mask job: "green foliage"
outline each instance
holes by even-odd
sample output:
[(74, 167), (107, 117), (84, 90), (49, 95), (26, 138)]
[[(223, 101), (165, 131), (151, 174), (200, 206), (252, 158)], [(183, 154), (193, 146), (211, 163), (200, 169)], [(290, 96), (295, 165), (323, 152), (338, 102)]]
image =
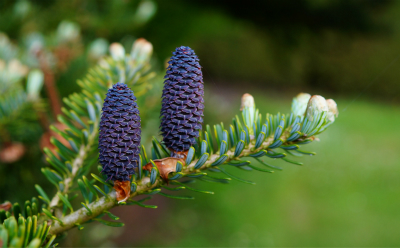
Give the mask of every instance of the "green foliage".
[(57, 245), (52, 243), (56, 237), (56, 235), (48, 235), (49, 231), (51, 227), (45, 222), (41, 221), (37, 211), (38, 200), (34, 197), (31, 202), (26, 200), (23, 211), (17, 202), (14, 204), (12, 210), (13, 214), (8, 211), (0, 210), (0, 221), (3, 225), (0, 225), (0, 246), (5, 247), (53, 247)]
[[(32, 70), (27, 66), (21, 63), (20, 56), (21, 51), (13, 44), (5, 34), (0, 33), (0, 131), (0, 142), (4, 144), (14, 141), (19, 141), (28, 142), (37, 139), (37, 133), (40, 133), (41, 129), (38, 122), (38, 112), (43, 111), (44, 107), (38, 95), (43, 85), (43, 73), (38, 70)], [(23, 81), (27, 81), (25, 88)]]
[[(10, 34), (13, 38), (17, 37), (27, 29), (31, 31), (34, 27), (36, 32), (45, 33), (52, 32), (57, 24), (65, 20), (70, 20), (77, 23), (82, 31), (86, 34), (86, 39), (91, 40), (101, 34), (102, 37), (109, 39), (117, 37), (119, 39), (127, 34), (131, 34), (152, 19), (157, 9), (155, 1), (149, 0), (121, 1), (101, 2), (94, 0), (88, 0), (83, 3), (79, 2), (63, 1), (59, 2), (47, 1), (32, 1), (22, 0), (1, 3), (0, 16), (0, 29)], [(59, 32), (52, 35), (57, 38)], [(65, 25), (66, 29), (72, 26)]]
[(28, 100), (26, 92), (20, 87), (15, 87), (15, 88), (4, 93), (0, 97), (0, 142), (20, 141), (27, 142), (31, 142), (38, 139), (38, 135), (37, 134), (41, 132), (41, 128), (38, 122), (38, 116), (37, 112), (43, 109), (40, 102), (36, 104)]

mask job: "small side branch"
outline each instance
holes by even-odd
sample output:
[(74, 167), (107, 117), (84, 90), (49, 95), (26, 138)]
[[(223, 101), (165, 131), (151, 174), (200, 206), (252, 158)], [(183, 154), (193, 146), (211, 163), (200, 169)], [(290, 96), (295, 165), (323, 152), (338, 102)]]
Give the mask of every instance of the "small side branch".
[[(67, 194), (80, 168), (82, 167), (88, 152), (92, 148), (98, 134), (98, 124), (95, 124), (95, 128), (94, 126), (93, 131), (91, 134), (88, 139), (88, 143), (85, 145), (81, 145), (77, 156), (72, 162), (72, 171), (69, 177), (65, 178), (63, 182), (65, 186), (64, 187), (63, 191), (60, 193), (65, 194)], [(60, 201), (58, 194), (55, 194), (50, 203), (49, 207), (52, 208), (57, 207)]]

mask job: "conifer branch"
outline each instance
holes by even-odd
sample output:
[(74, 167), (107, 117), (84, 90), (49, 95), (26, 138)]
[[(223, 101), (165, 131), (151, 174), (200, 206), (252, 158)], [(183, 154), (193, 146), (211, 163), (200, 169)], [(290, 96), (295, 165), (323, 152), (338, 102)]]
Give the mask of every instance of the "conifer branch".
[[(95, 124), (94, 122), (94, 127), (93, 132), (89, 135), (87, 144), (83, 144), (79, 147), (79, 151), (76, 158), (71, 163), (72, 167), (70, 175), (64, 179), (63, 183), (64, 185), (64, 189), (62, 190), (62, 194), (68, 194), (69, 190), (73, 183), (76, 177), (79, 170), (83, 165), (87, 156), (88, 155), (90, 150), (93, 149), (94, 144), (98, 135), (98, 122), (96, 122)], [(58, 194), (55, 194), (50, 203), (49, 207), (51, 208), (55, 207), (59, 204), (60, 198)]]
[[(74, 227), (76, 223), (82, 224), (96, 217), (100, 214), (113, 208), (124, 204), (118, 204), (115, 191), (111, 191), (106, 197), (104, 196), (93, 202), (87, 206), (93, 214), (89, 214), (88, 210), (84, 207), (68, 215), (61, 219), (62, 223), (56, 221), (53, 223), (49, 233), (57, 235)], [(228, 157), (226, 161), (227, 162), (248, 156), (264, 149), (267, 149), (274, 141), (274, 137), (272, 136), (267, 138), (259, 148), (255, 148), (254, 139), (250, 140), (252, 141), (246, 149), (245, 147), (240, 155), (235, 157), (232, 149), (227, 152)], [(135, 196), (145, 194), (153, 189), (158, 188), (165, 184), (165, 181), (158, 177), (154, 184), (150, 184), (150, 177), (143, 177), (140, 181), (136, 182), (137, 186), (136, 192), (132, 193), (131, 196), (127, 202), (129, 203)], [(198, 162), (199, 159), (193, 160), (189, 165), (184, 167), (181, 172), (184, 176), (197, 173), (203, 170), (207, 170), (219, 157), (218, 153), (217, 153), (210, 156), (206, 163), (199, 169), (194, 169), (194, 165)], [(290, 132), (291, 128), (287, 128), (283, 133), (280, 139), (286, 140)], [(287, 146), (287, 142), (282, 144)]]

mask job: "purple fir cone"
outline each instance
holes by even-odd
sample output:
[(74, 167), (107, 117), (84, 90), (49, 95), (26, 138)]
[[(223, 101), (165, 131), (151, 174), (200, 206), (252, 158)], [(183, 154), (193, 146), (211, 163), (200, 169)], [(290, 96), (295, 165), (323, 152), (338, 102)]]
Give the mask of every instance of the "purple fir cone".
[(136, 98), (131, 90), (123, 83), (118, 83), (109, 89), (104, 102), (100, 124), (99, 141), (99, 157), (100, 163), (103, 167), (102, 173), (106, 175), (108, 180), (128, 181), (133, 173), (134, 175), (134, 170), (138, 165), (140, 149), (141, 135), (141, 122), (139, 114), (139, 110), (136, 102)]
[(178, 152), (187, 150), (196, 142), (196, 138), (199, 137), (199, 132), (202, 128), (204, 103), (204, 86), (201, 68), (198, 57), (191, 48), (183, 46), (176, 48), (176, 49), (169, 61), (164, 83), (162, 98), (161, 121), (160, 127), (163, 138), (163, 142), (170, 150)]

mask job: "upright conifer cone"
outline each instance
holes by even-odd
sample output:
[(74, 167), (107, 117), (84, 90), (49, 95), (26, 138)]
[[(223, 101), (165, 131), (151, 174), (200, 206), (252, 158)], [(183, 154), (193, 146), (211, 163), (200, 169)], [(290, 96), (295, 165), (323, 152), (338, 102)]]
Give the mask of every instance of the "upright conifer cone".
[(176, 48), (176, 49), (169, 61), (164, 83), (162, 98), (161, 121), (160, 127), (164, 143), (168, 148), (174, 152), (186, 151), (195, 143), (201, 129), (202, 129), (204, 102), (203, 98), (204, 94), (204, 86), (201, 68), (198, 57), (191, 48), (183, 46)]
[(99, 158), (100, 162), (103, 167), (103, 173), (107, 176), (107, 180), (128, 181), (130, 176), (134, 173), (134, 169), (138, 166), (141, 136), (141, 126), (139, 112), (134, 94), (124, 83), (118, 83), (109, 89), (104, 102), (100, 124), (99, 141)]

